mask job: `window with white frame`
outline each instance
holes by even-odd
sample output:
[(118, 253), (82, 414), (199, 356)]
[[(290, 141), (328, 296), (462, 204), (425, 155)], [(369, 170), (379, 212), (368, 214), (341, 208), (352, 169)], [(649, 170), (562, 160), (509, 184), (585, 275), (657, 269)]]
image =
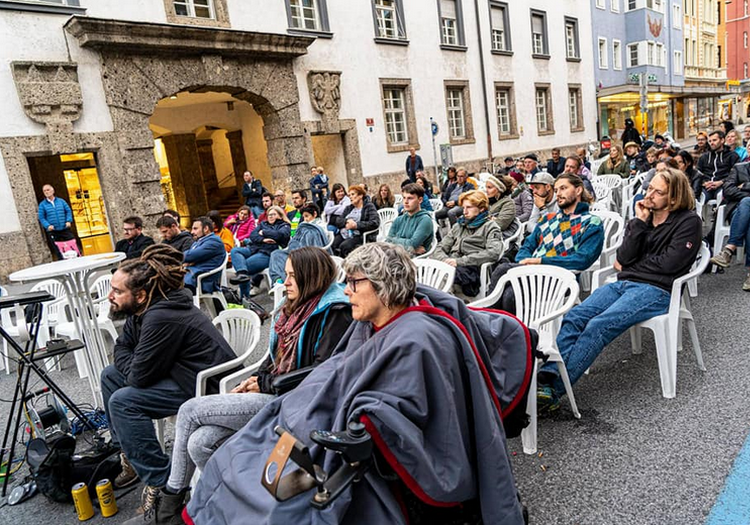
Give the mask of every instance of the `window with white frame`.
[(664, 12), (664, 7), (663, 0), (646, 0), (646, 7), (662, 13)]
[(639, 47), (637, 43), (631, 43), (633, 44), (628, 44), (627, 49), (628, 67), (635, 67), (640, 65), (639, 54)]
[(549, 55), (547, 35), (546, 18), (546, 13), (542, 11), (531, 10), (532, 49), (532, 53), (535, 55)]
[(513, 100), (513, 86), (509, 83), (496, 83), (495, 93), (498, 134), (500, 139), (514, 138), (516, 135), (515, 110)]
[(535, 103), (538, 134), (549, 134), (554, 132), (551, 107), (550, 92), (549, 86), (543, 86), (537, 85), (535, 89)]
[(491, 34), (492, 50), (504, 52), (512, 51), (509, 28), (508, 7), (506, 3), (497, 2), (490, 0)]
[(612, 39), (612, 64), (614, 70), (622, 70), (622, 55), (621, 44), (620, 40)]
[(574, 18), (566, 17), (565, 20), (566, 58), (571, 59), (576, 59), (580, 58), (579, 42), (578, 37), (578, 21)]
[(665, 67), (664, 53), (665, 49), (663, 44), (657, 42), (655, 50), (655, 61), (653, 65), (660, 67)]
[(311, 30), (321, 30), (319, 10), (316, 0), (289, 0), (291, 27), (296, 29)]
[(598, 37), (598, 63), (600, 69), (608, 69), (608, 53), (607, 38)]
[(674, 65), (673, 67), (675, 75), (683, 75), (683, 60), (681, 51), (674, 51), (673, 54)]
[(195, 18), (199, 18), (214, 19), (215, 17), (213, 4), (212, 0), (174, 0), (173, 3), (176, 15)]
[(606, 8), (605, 1), (606, 0), (596, 0), (596, 7), (600, 9), (604, 9)]
[(392, 87), (385, 87), (383, 93), (383, 98), (385, 113), (385, 117), (386, 131), (388, 140), (391, 145), (399, 145), (408, 144), (408, 131), (406, 119), (406, 94), (404, 88)]
[(648, 42), (647, 45), (647, 65), (655, 65), (655, 44), (652, 42)]
[(681, 5), (677, 4), (673, 4), (673, 27), (678, 29), (682, 27), (682, 9)]
[(687, 38), (685, 38), (684, 42), (685, 60), (685, 65), (689, 65), (688, 66), (692, 65), (692, 64), (690, 56), (690, 40)]
[(620, 12), (620, 0), (611, 0), (611, 11), (614, 12)]
[(446, 106), (448, 121), (449, 135), (451, 140), (462, 140), (467, 138), (467, 129), (465, 107), (464, 90), (464, 86), (456, 86), (448, 85), (446, 88)]
[(627, 10), (629, 11), (633, 10), (637, 8), (637, 0), (627, 0)]
[(376, 38), (392, 40), (406, 40), (406, 34), (401, 0), (373, 0), (373, 6), (375, 21), (375, 28)]
[(569, 86), (568, 92), (569, 122), (571, 131), (579, 131), (583, 130), (582, 105), (582, 98), (580, 86), (577, 85), (573, 86)]
[(440, 20), (441, 42), (443, 45), (454, 46), (464, 46), (461, 10), (461, 6), (459, 0), (438, 0), (438, 5)]

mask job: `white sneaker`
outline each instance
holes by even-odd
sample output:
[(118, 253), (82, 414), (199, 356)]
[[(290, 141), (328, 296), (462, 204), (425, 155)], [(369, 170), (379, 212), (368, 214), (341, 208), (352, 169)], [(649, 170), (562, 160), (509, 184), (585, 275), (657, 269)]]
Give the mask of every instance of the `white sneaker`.
[(258, 286), (252, 286), (251, 291), (250, 289), (249, 295), (252, 297), (254, 297), (262, 293), (261, 288)]

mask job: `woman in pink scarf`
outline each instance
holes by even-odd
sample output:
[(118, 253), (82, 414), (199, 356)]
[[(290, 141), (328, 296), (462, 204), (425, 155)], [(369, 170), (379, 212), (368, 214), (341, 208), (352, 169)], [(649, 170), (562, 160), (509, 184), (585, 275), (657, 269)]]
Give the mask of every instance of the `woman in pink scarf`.
[(243, 240), (249, 237), (256, 225), (250, 210), (248, 206), (243, 205), (238, 209), (237, 213), (230, 215), (224, 222), (224, 227), (228, 228), (233, 234), (236, 239), (241, 242)]

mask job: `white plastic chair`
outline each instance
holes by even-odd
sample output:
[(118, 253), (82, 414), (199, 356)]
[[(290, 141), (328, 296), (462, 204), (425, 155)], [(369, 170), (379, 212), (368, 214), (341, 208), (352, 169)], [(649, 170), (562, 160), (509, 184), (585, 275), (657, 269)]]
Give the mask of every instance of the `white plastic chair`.
[[(94, 305), (96, 309), (97, 326), (100, 331), (109, 335), (113, 348), (118, 337), (118, 333), (113, 322), (109, 317), (110, 304), (106, 295), (95, 300)], [(55, 328), (55, 335), (59, 337), (64, 337), (71, 339), (79, 337), (75, 324), (71, 321), (58, 324)], [(88, 368), (84, 352), (84, 348), (73, 352), (74, 357), (79, 376), (81, 378), (88, 377)], [(109, 278), (111, 282), (111, 276), (105, 276), (98, 279)]]
[[(7, 308), (0, 310), (0, 322), (5, 332), (20, 344), (26, 343), (30, 338), (28, 327), (25, 321), (25, 314), (23, 308), (19, 305), (15, 305), (11, 308)], [(10, 374), (9, 343), (3, 337), (3, 354), (2, 359), (6, 374)], [(9, 295), (4, 290), (2, 295)], [(11, 310), (14, 315), (11, 315)]]
[(632, 216), (632, 201), (636, 192), (636, 188), (639, 188), (642, 183), (644, 177), (644, 173), (638, 173), (624, 184), (622, 190), (621, 215), (626, 221)]
[[(700, 252), (689, 273), (675, 280), (672, 287), (669, 313), (657, 316), (631, 327), (630, 332), (633, 353), (641, 353), (641, 329), (650, 329), (654, 334), (663, 398), (674, 398), (676, 394), (676, 373), (677, 353), (682, 347), (682, 335), (683, 321), (687, 326), (699, 370), (706, 371), (703, 360), (696, 328), (690, 308), (690, 294), (683, 292), (683, 286), (702, 274), (709, 264), (710, 252), (707, 245), (703, 242)], [(616, 272), (612, 266), (595, 272), (594, 277), (594, 286), (598, 287), (605, 284), (610, 276), (614, 276)]]
[(403, 203), (403, 198), (402, 194), (398, 193), (394, 195), (394, 207), (396, 208)]
[(614, 210), (620, 208), (622, 201), (622, 193), (623, 183), (627, 180), (616, 174), (604, 174), (596, 178), (596, 182), (605, 185), (609, 188), (610, 192), (609, 196), (611, 208)]
[(493, 266), (497, 264), (503, 256), (505, 249), (505, 243), (503, 243), (503, 251), (498, 255), (497, 260), (485, 263), (480, 266), (480, 290), (477, 296), (478, 299), (485, 298), (490, 291), (491, 277)]
[(605, 206), (608, 211), (612, 201), (610, 188), (604, 183), (602, 183), (597, 180), (592, 181), (592, 186), (596, 195), (596, 203), (599, 203)]
[(513, 222), (518, 226), (515, 232), (511, 236), (504, 240), (504, 252), (508, 252), (514, 244), (514, 243), (518, 243), (520, 245), (523, 235), (525, 229), (524, 226), (518, 218), (515, 218)]
[(444, 205), (441, 199), (437, 198), (431, 198), (433, 199), (429, 199), (429, 201), (433, 209), (433, 212), (437, 212), (441, 210), (444, 206)]
[[(714, 255), (718, 255), (721, 251), (730, 234), (730, 223), (726, 215), (726, 205), (720, 205), (717, 210), (714, 239), (713, 240), (713, 251)], [(742, 247), (737, 247), (735, 260), (741, 260)], [(712, 272), (716, 272), (717, 268), (713, 267)]]
[(321, 248), (325, 250), (329, 253), (335, 238), (335, 234), (331, 231), (330, 230), (326, 230), (326, 234), (328, 239), (328, 241), (326, 245)]
[(590, 289), (591, 285), (591, 280), (593, 273), (603, 267), (611, 266), (614, 262), (617, 250), (622, 242), (625, 223), (623, 218), (618, 213), (610, 211), (601, 211), (597, 210), (591, 212), (602, 220), (602, 224), (604, 231), (604, 243), (600, 258), (580, 274), (580, 281), (582, 290), (586, 291)]
[[(512, 287), (516, 303), (516, 316), (529, 327), (537, 331), (539, 335), (538, 349), (548, 357), (548, 361), (556, 363), (568, 397), (574, 417), (581, 418), (577, 407), (565, 365), (557, 347), (556, 338), (560, 327), (562, 316), (572, 308), (578, 298), (579, 290), (575, 274), (565, 269), (550, 265), (529, 265), (510, 269), (499, 281), (496, 287), (488, 297), (471, 303), (469, 307), (487, 307), (495, 305), (507, 284)], [(530, 424), (522, 433), (522, 441), (525, 454), (535, 454), (537, 449), (537, 427), (536, 382), (537, 370), (540, 360), (535, 360), (527, 408), (530, 418)]]
[[(381, 242), (385, 240), (395, 219), (395, 217), (392, 219), (384, 219), (381, 215), (380, 223), (378, 229), (363, 233), (363, 244), (365, 244), (369, 241), (370, 242)], [(379, 212), (385, 211), (382, 208)], [(375, 239), (373, 240), (372, 236), (375, 236)]]
[(422, 259), (414, 260), (417, 270), (417, 282), (443, 291), (447, 293), (451, 292), (455, 276), (456, 268), (448, 264), (441, 261), (426, 258)]
[(439, 227), (437, 223), (434, 218), (434, 213), (432, 219), (433, 232), (431, 245), (429, 250), (423, 254), (414, 257), (415, 260), (420, 259), (428, 259), (436, 250), (438, 246), (439, 242), (437, 239), (437, 232)]
[[(227, 309), (227, 303), (223, 294), (220, 290), (215, 292), (202, 292), (202, 282), (208, 277), (216, 274), (225, 272), (229, 256), (227, 252), (222, 264), (212, 270), (201, 274), (197, 276), (196, 289), (196, 293), (194, 297), (194, 303), (197, 308), (200, 308), (201, 302), (204, 302), (209, 313), (212, 318), (216, 317), (217, 313), (214, 304), (213, 299), (217, 299), (225, 310)], [(219, 282), (224, 282), (225, 278), (221, 277)]]

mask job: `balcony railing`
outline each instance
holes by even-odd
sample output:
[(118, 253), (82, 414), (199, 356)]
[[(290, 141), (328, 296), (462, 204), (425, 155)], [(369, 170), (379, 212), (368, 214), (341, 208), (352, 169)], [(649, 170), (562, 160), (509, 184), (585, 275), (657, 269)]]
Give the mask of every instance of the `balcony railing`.
[(719, 80), (727, 80), (726, 68), (717, 68), (698, 66), (685, 66), (685, 78)]

